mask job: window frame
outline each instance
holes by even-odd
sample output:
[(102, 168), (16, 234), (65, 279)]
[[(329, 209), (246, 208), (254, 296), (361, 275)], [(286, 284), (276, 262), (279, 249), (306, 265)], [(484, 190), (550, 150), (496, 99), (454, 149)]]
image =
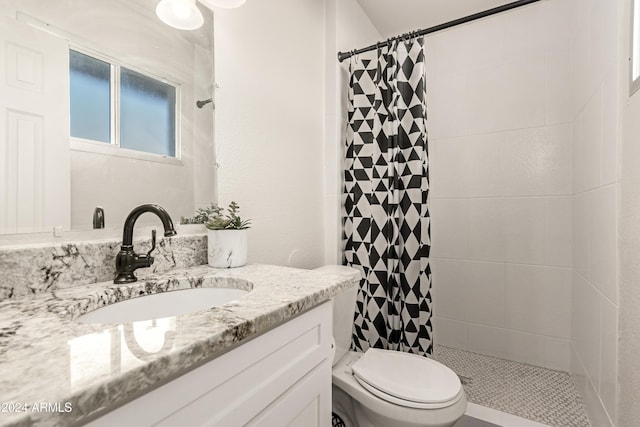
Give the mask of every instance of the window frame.
[[(155, 162), (182, 165), (181, 122), (181, 84), (172, 79), (164, 77), (124, 62), (85, 46), (70, 42), (69, 49), (107, 63), (111, 66), (110, 81), (110, 115), (110, 143), (70, 136), (70, 148), (74, 150)], [(120, 67), (125, 68), (174, 87), (176, 92), (175, 115), (175, 157), (171, 156), (124, 148), (120, 144)]]
[[(631, 0), (630, 29), (630, 46), (629, 69), (629, 96), (632, 96), (640, 87), (640, 0)], [(636, 70), (633, 69), (636, 62), (638, 65)], [(637, 71), (637, 75), (633, 75)]]

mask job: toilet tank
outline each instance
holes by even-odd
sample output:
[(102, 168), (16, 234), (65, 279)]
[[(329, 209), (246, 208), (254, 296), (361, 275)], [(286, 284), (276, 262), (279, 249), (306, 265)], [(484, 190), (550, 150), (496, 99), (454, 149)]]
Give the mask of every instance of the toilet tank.
[[(333, 363), (334, 366), (350, 348), (354, 316), (356, 297), (359, 286), (356, 285), (339, 293), (332, 298), (333, 306), (333, 336), (336, 348)], [(317, 268), (316, 270), (324, 273), (341, 276), (359, 282), (361, 278), (360, 271), (350, 267), (337, 265), (330, 265)]]

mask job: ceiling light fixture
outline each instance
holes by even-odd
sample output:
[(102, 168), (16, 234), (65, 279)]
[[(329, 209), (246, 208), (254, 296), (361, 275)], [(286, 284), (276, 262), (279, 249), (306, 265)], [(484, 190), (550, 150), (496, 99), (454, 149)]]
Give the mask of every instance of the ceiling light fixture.
[(197, 0), (207, 7), (211, 9), (218, 8), (222, 8), (226, 9), (235, 8), (242, 6), (247, 0)]
[(196, 5), (194, 0), (161, 0), (156, 7), (156, 14), (163, 22), (172, 27), (183, 30), (193, 30), (201, 27), (204, 21), (202, 14)]

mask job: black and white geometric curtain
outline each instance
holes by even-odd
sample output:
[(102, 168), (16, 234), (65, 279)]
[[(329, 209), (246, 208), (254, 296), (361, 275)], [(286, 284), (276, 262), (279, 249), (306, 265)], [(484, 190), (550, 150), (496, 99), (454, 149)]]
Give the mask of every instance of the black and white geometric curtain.
[(353, 346), (355, 350), (364, 351), (371, 347), (390, 349), (425, 355), (432, 353), (431, 294), (431, 272), (429, 264), (430, 236), (428, 160), (425, 77), (423, 38), (388, 42), (386, 46), (379, 48), (377, 61), (361, 59), (352, 55), (349, 66), (348, 119), (343, 201), (343, 238), (345, 263), (361, 271), (363, 276), (358, 293), (354, 323)]

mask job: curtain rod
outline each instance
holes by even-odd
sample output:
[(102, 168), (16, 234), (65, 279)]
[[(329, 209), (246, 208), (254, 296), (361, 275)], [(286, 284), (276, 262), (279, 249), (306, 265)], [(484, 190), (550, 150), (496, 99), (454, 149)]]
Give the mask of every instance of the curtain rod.
[(416, 31), (393, 37), (385, 41), (363, 48), (346, 52), (338, 52), (338, 61), (340, 62), (356, 54), (374, 50), (381, 46), (383, 46), (389, 41), (393, 41), (407, 37), (414, 38), (442, 30), (473, 21), (499, 13), (517, 8), (540, 1), (541, 0), (520, 0), (483, 11), (438, 25), (425, 29)]

